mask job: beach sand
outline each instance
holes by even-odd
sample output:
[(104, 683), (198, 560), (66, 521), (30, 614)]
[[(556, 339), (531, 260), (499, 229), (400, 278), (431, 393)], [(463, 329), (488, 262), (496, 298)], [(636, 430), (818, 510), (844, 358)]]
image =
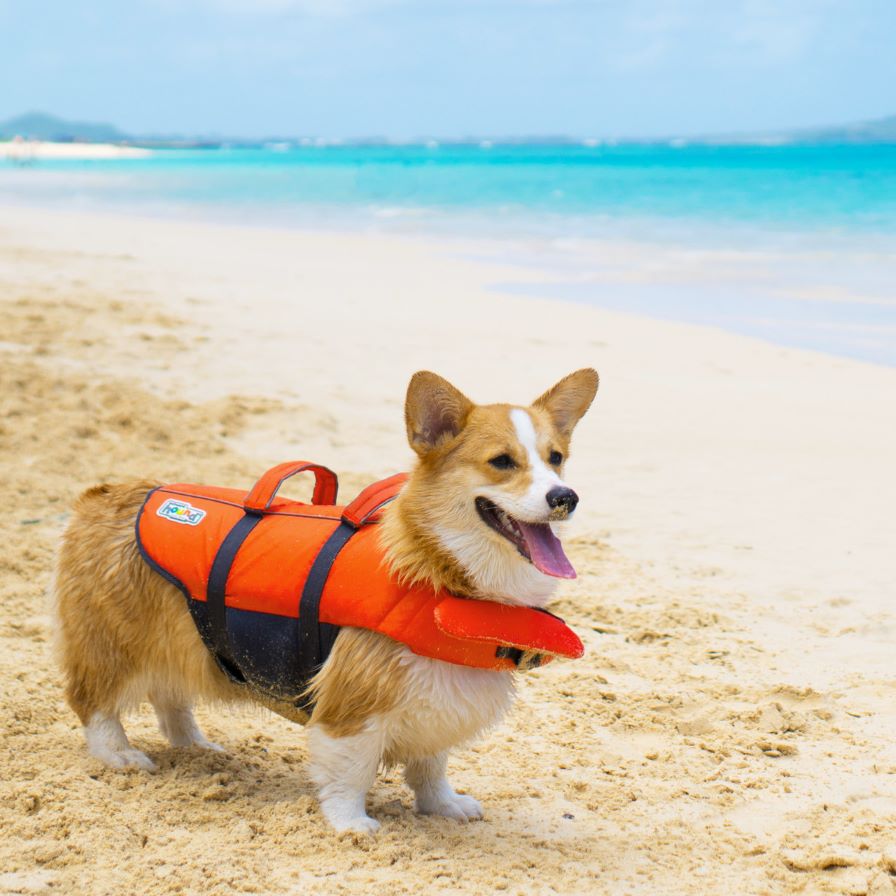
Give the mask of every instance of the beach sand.
[(144, 148), (105, 143), (63, 142), (13, 139), (8, 141), (0, 141), (0, 159), (8, 159), (12, 161), (27, 162), (38, 160), (99, 160), (137, 158), (144, 158), (151, 155), (151, 151)]
[[(537, 283), (539, 274), (472, 259), (473, 244), (357, 234), (316, 234), (0, 208), (0, 446), (0, 534), (0, 667), (3, 682), (0, 751), (0, 893), (179, 894), (393, 893), (896, 894), (896, 695), (893, 534), (896, 370), (773, 346), (711, 329), (660, 322), (571, 304), (501, 295), (491, 283)], [(562, 375), (585, 364), (598, 367), (603, 381), (594, 407), (577, 430), (567, 477), (583, 499), (566, 546), (580, 578), (562, 586), (555, 608), (585, 640), (587, 657), (520, 676), (520, 699), (504, 724), (450, 760), (452, 781), (484, 802), (486, 819), (466, 826), (413, 814), (398, 772), (384, 774), (370, 795), (370, 811), (384, 823), (376, 839), (339, 838), (326, 828), (312, 796), (303, 730), (260, 709), (199, 708), (200, 724), (227, 753), (174, 750), (165, 745), (148, 707), (125, 723), (133, 742), (157, 760), (159, 774), (110, 771), (87, 757), (77, 721), (62, 699), (46, 599), (56, 545), (73, 497), (94, 482), (146, 476), (248, 487), (265, 468), (288, 458), (319, 460), (339, 471), (344, 494), (411, 463), (403, 432), (402, 403), (407, 379), (418, 368), (436, 369), (477, 400), (527, 402)], [(650, 251), (630, 249), (634, 263), (650, 268)]]

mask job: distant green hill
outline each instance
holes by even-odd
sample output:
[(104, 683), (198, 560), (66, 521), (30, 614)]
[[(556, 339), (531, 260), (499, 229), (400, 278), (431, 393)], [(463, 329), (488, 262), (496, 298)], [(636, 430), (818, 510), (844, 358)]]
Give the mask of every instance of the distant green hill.
[[(842, 125), (768, 131), (738, 132), (719, 134), (707, 134), (696, 136), (678, 135), (651, 142), (667, 143), (670, 139), (689, 144), (730, 145), (734, 146), (787, 145), (819, 145), (896, 143), (896, 115), (883, 118)], [(638, 139), (634, 138), (623, 142), (639, 143)]]
[(804, 130), (792, 132), (792, 136), (801, 142), (846, 143), (896, 143), (896, 115), (879, 119), (848, 125)]
[(20, 136), (31, 139), (58, 141), (116, 142), (128, 140), (128, 136), (112, 125), (103, 123), (70, 121), (39, 112), (31, 112), (0, 122), (0, 139), (10, 139), (16, 136)]
[[(663, 143), (673, 139), (692, 144), (737, 145), (786, 144), (896, 143), (896, 115), (874, 120), (837, 126), (780, 130), (763, 132), (668, 136), (662, 139), (629, 137), (618, 140), (623, 143)], [(206, 145), (201, 137), (133, 137), (106, 123), (70, 121), (40, 112), (31, 112), (0, 122), (0, 140), (7, 140), (17, 136), (33, 139), (57, 141), (118, 142), (142, 142), (149, 145)], [(535, 136), (523, 140), (512, 138), (492, 138), (501, 142), (541, 142), (547, 138)], [(249, 145), (257, 145), (266, 141), (248, 140), (232, 137), (227, 142)], [(550, 139), (557, 143), (579, 143), (579, 138), (565, 136)], [(207, 145), (219, 145), (222, 138), (214, 138)], [(292, 139), (278, 136), (278, 140)]]

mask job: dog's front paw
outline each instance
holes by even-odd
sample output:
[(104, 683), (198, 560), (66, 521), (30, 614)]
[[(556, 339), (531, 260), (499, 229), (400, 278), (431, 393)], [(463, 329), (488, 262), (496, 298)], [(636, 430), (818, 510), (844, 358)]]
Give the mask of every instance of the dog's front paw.
[(380, 823), (366, 814), (363, 805), (363, 801), (331, 798), (321, 801), (321, 807), (325, 817), (333, 829), (338, 833), (348, 832), (362, 834), (374, 834), (380, 828)]
[(463, 794), (453, 793), (449, 795), (440, 795), (438, 799), (422, 800), (417, 800), (417, 811), (423, 814), (444, 816), (462, 822), (481, 819), (483, 815), (483, 811), (479, 802), (474, 798)]
[(366, 815), (348, 819), (343, 819), (336, 821), (331, 821), (331, 825), (337, 833), (354, 833), (366, 835), (373, 835), (380, 829), (380, 823), (376, 820)]

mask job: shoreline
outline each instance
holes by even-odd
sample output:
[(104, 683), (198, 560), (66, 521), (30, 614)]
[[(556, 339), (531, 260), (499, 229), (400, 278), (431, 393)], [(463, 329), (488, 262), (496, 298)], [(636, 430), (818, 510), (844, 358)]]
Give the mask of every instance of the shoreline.
[(855, 234), (830, 242), (806, 233), (789, 235), (795, 242), (786, 246), (758, 245), (732, 247), (646, 237), (637, 239), (624, 236), (565, 239), (509, 232), (484, 236), (458, 227), (402, 230), (356, 222), (344, 213), (313, 228), (308, 221), (290, 222), (215, 217), (211, 208), (120, 209), (103, 205), (70, 211), (35, 202), (0, 201), (0, 211), (7, 219), (19, 208), (23, 215), (82, 216), (86, 219), (154, 222), (296, 236), (396, 240), (424, 246), (440, 245), (468, 260), (514, 274), (490, 286), (511, 296), (544, 298), (652, 320), (706, 327), (763, 341), (767, 344), (896, 369), (896, 299), (889, 290), (896, 278), (896, 251), (887, 251), (890, 237), (877, 246), (868, 246)]
[[(539, 272), (461, 253), (457, 243), (379, 235), (314, 233), (84, 214), (32, 212), (0, 206), (0, 292), (5, 324), (0, 343), (8, 450), (0, 454), (0, 497), (15, 510), (0, 521), (12, 561), (0, 574), (0, 672), (9, 683), (0, 706), (11, 723), (1, 736), (8, 801), (0, 801), (0, 862), (15, 877), (0, 882), (89, 893), (114, 884), (230, 894), (234, 878), (273, 894), (331, 892), (334, 872), (348, 885), (468, 893), (531, 886), (531, 867), (557, 892), (728, 893), (749, 889), (784, 896), (804, 887), (833, 892), (885, 892), (896, 816), (896, 720), (892, 666), (896, 564), (890, 539), (896, 434), (885, 408), (896, 381), (890, 368), (770, 344), (711, 328), (660, 321), (544, 297), (507, 295), (494, 286), (510, 279), (540, 288)], [(527, 402), (569, 371), (588, 364), (603, 379), (594, 406), (576, 430), (567, 478), (583, 499), (565, 543), (580, 578), (563, 586), (553, 607), (584, 637), (587, 656), (521, 677), (521, 701), (501, 727), (450, 760), (457, 787), (483, 799), (488, 820), (470, 827), (414, 816), (397, 772), (386, 773), (371, 794), (371, 812), (385, 823), (379, 838), (360, 847), (326, 831), (315, 808), (297, 728), (255, 712), (199, 711), (200, 724), (227, 754), (167, 749), (145, 707), (126, 726), (163, 769), (156, 777), (101, 770), (83, 754), (79, 726), (63, 702), (49, 652), (53, 624), (42, 603), (67, 505), (86, 485), (133, 476), (245, 486), (276, 461), (303, 456), (339, 471), (344, 497), (411, 462), (402, 422), (403, 391), (415, 369), (436, 369), (477, 401)], [(227, 848), (227, 862), (210, 870), (207, 854)]]
[(24, 139), (0, 140), (0, 159), (26, 164), (32, 161), (47, 160), (98, 160), (147, 158), (154, 154), (151, 150), (139, 147), (108, 143), (62, 142)]

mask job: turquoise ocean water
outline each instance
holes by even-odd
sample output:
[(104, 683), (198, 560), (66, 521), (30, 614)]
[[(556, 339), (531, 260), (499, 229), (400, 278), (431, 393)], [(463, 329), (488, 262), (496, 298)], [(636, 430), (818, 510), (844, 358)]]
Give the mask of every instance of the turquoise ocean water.
[[(78, 209), (101, 209), (259, 225), (448, 235), (481, 241), (485, 255), (539, 268), (545, 282), (534, 287), (510, 282), (495, 285), (507, 291), (528, 291), (666, 318), (716, 325), (780, 342), (896, 366), (896, 145), (833, 146), (569, 145), (428, 145), (390, 146), (313, 146), (226, 150), (165, 150), (140, 160), (0, 164), (0, 202)], [(656, 246), (672, 267), (672, 276), (629, 276), (608, 261), (607, 246), (633, 242)], [(694, 253), (710, 253), (710, 264), (694, 263)]]

